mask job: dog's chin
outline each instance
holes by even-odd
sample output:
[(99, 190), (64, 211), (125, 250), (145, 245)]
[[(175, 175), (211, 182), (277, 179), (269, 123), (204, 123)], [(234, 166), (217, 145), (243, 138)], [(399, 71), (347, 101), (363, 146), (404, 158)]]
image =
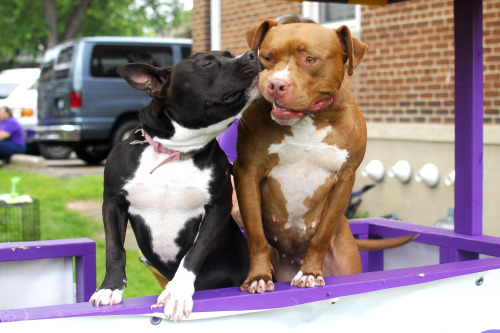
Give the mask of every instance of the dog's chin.
[(277, 123), (282, 126), (291, 126), (298, 122), (298, 121), (302, 119), (282, 119), (276, 118), (273, 116), (270, 117)]
[(284, 126), (291, 126), (293, 125), (305, 117), (307, 113), (299, 111), (295, 111), (281, 107), (275, 104), (274, 103), (271, 112), (271, 118), (277, 123)]

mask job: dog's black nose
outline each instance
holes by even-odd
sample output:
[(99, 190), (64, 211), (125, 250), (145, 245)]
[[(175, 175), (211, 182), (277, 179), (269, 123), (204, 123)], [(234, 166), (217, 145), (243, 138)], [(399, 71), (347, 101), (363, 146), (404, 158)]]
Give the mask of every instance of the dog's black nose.
[(254, 51), (248, 51), (241, 56), (241, 60), (246, 61), (255, 61), (257, 57)]

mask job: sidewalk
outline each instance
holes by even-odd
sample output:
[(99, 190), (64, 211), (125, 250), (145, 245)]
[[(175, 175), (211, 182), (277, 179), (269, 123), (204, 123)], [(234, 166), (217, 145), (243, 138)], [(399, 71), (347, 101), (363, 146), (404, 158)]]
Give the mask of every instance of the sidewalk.
[(56, 176), (60, 178), (65, 178), (93, 174), (102, 175), (104, 170), (104, 164), (98, 165), (88, 165), (83, 161), (74, 157), (62, 160), (48, 160), (40, 156), (17, 154), (12, 156), (9, 163), (5, 163), (5, 161), (0, 161), (0, 168), (22, 170)]

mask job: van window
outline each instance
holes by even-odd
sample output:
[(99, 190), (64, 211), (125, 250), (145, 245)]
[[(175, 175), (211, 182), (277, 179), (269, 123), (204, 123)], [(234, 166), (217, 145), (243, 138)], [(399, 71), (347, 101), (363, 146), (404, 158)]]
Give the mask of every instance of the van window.
[(71, 66), (72, 59), (74, 48), (74, 46), (69, 46), (69, 47), (62, 49), (60, 53), (56, 63), (54, 67), (55, 73), (55, 78), (57, 79), (68, 78)]
[(59, 53), (57, 49), (55, 49), (46, 53), (46, 58), (41, 66), (40, 82), (44, 82), (52, 80), (52, 76), (55, 72), (55, 78), (58, 79), (65, 78), (69, 77), (69, 73), (71, 66), (74, 47), (73, 45), (61, 49)]
[(171, 47), (159, 46), (125, 45), (96, 45), (93, 50), (91, 61), (91, 75), (95, 77), (119, 77), (119, 76), (116, 70), (119, 65), (127, 63), (146, 63), (158, 67), (169, 67), (174, 65), (173, 55)]
[(42, 64), (41, 70), (40, 81), (44, 81), (42, 82), (48, 81), (51, 79), (53, 71), (54, 64), (54, 60), (52, 59), (50, 59)]

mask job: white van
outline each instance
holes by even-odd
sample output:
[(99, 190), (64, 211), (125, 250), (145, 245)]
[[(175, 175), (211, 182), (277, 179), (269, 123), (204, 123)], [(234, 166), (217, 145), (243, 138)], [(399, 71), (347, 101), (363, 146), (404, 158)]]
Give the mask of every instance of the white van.
[(19, 68), (5, 70), (0, 73), (0, 105), (9, 107), (16, 118), (26, 131), (33, 129), (38, 124), (37, 107), (37, 84), (40, 73), (40, 68)]

